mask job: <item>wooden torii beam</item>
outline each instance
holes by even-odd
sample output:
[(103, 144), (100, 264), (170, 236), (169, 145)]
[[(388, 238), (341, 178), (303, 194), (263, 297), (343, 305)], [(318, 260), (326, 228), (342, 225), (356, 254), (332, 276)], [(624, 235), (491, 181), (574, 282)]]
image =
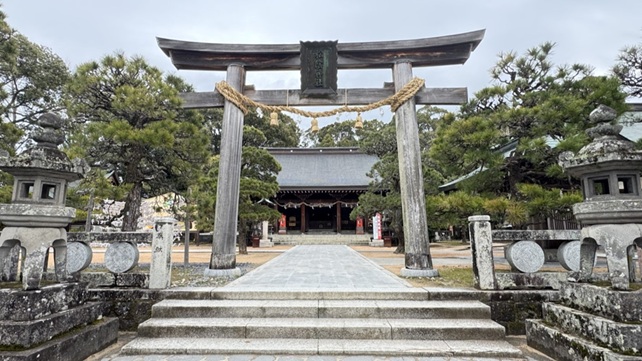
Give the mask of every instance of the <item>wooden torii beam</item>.
[[(280, 90), (256, 90), (251, 86), (245, 86), (242, 93), (254, 101), (268, 105), (286, 105), (286, 99), (289, 106), (326, 106), (361, 105), (370, 104), (393, 95), (395, 93), (394, 84), (386, 83), (383, 88), (365, 88), (337, 89), (337, 96), (326, 98), (311, 98), (301, 97), (300, 89)], [(423, 88), (414, 96), (415, 104), (459, 105), (467, 101), (467, 88)], [(216, 91), (200, 92), (182, 93), (183, 105), (187, 109), (202, 108), (215, 108), (224, 106), (224, 97)]]
[[(480, 30), (465, 33), (436, 37), (397, 41), (342, 43), (337, 44), (338, 59), (337, 63), (338, 69), (387, 69), (400, 60), (411, 62), (415, 67), (461, 64), (465, 63), (473, 50), (477, 47), (483, 38), (485, 30)], [(158, 45), (171, 60), (177, 69), (196, 70), (211, 70), (226, 71), (228, 66), (233, 63), (242, 64), (246, 70), (297, 70), (301, 68), (300, 55), (300, 44), (223, 44), (196, 42), (157, 38)]]
[[(446, 36), (398, 41), (347, 43), (338, 43), (337, 48), (338, 55), (337, 64), (338, 69), (372, 69), (391, 68), (393, 64), (401, 60), (411, 62), (414, 67), (463, 64), (484, 37), (485, 29), (471, 32)], [(230, 64), (242, 64), (245, 70), (300, 70), (300, 44), (220, 44), (184, 41), (161, 38), (157, 38), (158, 45), (171, 60), (177, 69), (225, 71)], [(244, 86), (242, 93), (255, 101), (269, 105), (285, 105), (286, 97), (290, 106), (322, 106), (345, 105), (347, 97), (349, 105), (360, 105), (372, 103), (394, 94), (394, 84), (385, 84), (383, 88), (338, 89), (336, 96), (325, 98), (304, 98), (300, 96), (300, 90), (256, 90), (252, 87)], [(415, 104), (459, 105), (467, 101), (467, 88), (423, 88), (415, 97)], [(185, 108), (206, 108), (221, 107), (225, 104), (223, 98), (217, 91), (182, 93)]]
[[(227, 71), (226, 81), (233, 88), (254, 100), (269, 105), (284, 105), (286, 99), (290, 106), (317, 105), (361, 105), (376, 102), (397, 92), (412, 80), (412, 67), (464, 64), (483, 38), (485, 30), (438, 37), (409, 40), (359, 43), (336, 43), (336, 69), (392, 69), (394, 85), (378, 89), (338, 89), (335, 94), (326, 94), (321, 97), (302, 97), (301, 90), (274, 90), (258, 91), (245, 85), (245, 71), (250, 70), (301, 70), (301, 44), (256, 44), (252, 45), (204, 43), (157, 38), (159, 46), (171, 60), (177, 69)], [(467, 100), (466, 88), (446, 88), (428, 89), (424, 88), (396, 110), (396, 125), (406, 252), (405, 263), (402, 276), (435, 276), (439, 273), (433, 269), (429, 248), (422, 170), (415, 108), (415, 104), (461, 104)], [(238, 213), (238, 206), (243, 112), (215, 91), (211, 92), (182, 94), (185, 108), (197, 108), (224, 107), (220, 161), (212, 256), (206, 275), (241, 274), (235, 263), (236, 224)]]

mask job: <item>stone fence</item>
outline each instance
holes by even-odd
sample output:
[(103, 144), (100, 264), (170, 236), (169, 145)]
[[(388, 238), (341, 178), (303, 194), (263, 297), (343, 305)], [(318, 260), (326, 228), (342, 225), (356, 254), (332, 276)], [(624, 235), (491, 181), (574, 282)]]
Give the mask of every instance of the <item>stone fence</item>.
[[(559, 289), (561, 281), (566, 281), (569, 272), (538, 272), (546, 261), (558, 261), (563, 268), (568, 271), (578, 271), (580, 267), (580, 230), (491, 230), (490, 216), (484, 215), (469, 217), (469, 228), (473, 260), (473, 269), (476, 287), (485, 290), (520, 289)], [(511, 268), (511, 272), (496, 272), (493, 253), (493, 241), (505, 241), (512, 242), (504, 248), (505, 257)]]
[[(94, 285), (103, 286), (108, 285), (146, 287), (157, 289), (169, 288), (171, 277), (171, 248), (173, 240), (173, 228), (176, 221), (171, 218), (160, 218), (155, 220), (154, 232), (94, 232), (68, 233), (67, 252), (67, 272), (75, 278), (93, 278)], [(84, 270), (92, 263), (93, 253), (90, 244), (95, 242), (107, 244), (104, 257), (104, 265), (111, 274), (107, 274), (100, 278), (95, 275), (81, 275), (80, 272)], [(135, 277), (127, 273), (138, 266), (139, 256), (139, 244), (152, 244), (152, 254), (149, 275)]]

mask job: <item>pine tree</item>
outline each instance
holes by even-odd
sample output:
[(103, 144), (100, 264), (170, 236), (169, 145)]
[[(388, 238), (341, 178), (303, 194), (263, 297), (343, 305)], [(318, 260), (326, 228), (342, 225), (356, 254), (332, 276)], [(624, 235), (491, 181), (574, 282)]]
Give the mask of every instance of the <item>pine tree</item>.
[(124, 54), (107, 55), (99, 61), (82, 64), (76, 70), (66, 88), (66, 102), (69, 114), (80, 124), (83, 134), (75, 136), (86, 137), (84, 155), (91, 165), (113, 172), (114, 176), (122, 180), (122, 186), (127, 189), (122, 225), (122, 231), (136, 230), (140, 211), (142, 196), (155, 196), (170, 191), (183, 191), (188, 188), (192, 178), (198, 178), (197, 173), (207, 155), (209, 140), (202, 130), (203, 117), (196, 111), (182, 109), (179, 92), (190, 90), (189, 86), (176, 76), (164, 76), (160, 70), (149, 65), (140, 57), (127, 58)]

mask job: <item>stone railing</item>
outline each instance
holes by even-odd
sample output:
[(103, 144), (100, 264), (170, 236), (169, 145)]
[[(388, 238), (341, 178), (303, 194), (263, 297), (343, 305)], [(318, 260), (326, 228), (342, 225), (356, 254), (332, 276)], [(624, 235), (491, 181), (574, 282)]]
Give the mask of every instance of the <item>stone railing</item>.
[[(578, 271), (580, 267), (580, 230), (491, 230), (490, 216), (484, 215), (469, 217), (469, 225), (475, 282), (477, 288), (487, 290), (504, 289), (545, 288), (559, 289), (561, 281), (567, 280), (568, 272), (539, 272), (546, 261), (557, 261), (566, 271)], [(511, 272), (496, 272), (493, 251), (493, 241), (507, 241), (512, 242), (504, 248), (505, 257), (511, 268)]]
[[(155, 228), (153, 232), (111, 232), (69, 233), (67, 247), (67, 271), (72, 277), (80, 278), (80, 272), (86, 269), (92, 263), (93, 253), (90, 243), (94, 242), (107, 244), (104, 257), (104, 266), (112, 274), (97, 282), (100, 286), (112, 284), (116, 285), (146, 287), (160, 289), (169, 287), (171, 276), (171, 248), (174, 237), (173, 233), (175, 220), (171, 218), (161, 218), (155, 220)], [(138, 246), (142, 244), (151, 244), (152, 252), (149, 275), (142, 277), (128, 277), (128, 272), (134, 269), (139, 264), (139, 251)]]

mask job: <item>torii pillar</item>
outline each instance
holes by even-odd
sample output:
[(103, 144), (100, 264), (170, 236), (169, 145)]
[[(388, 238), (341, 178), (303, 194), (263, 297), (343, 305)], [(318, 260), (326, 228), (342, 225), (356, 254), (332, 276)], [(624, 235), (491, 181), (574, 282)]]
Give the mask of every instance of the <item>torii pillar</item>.
[[(429, 239), (425, 203), (425, 196), (423, 186), (423, 176), (417, 119), (414, 98), (410, 98), (396, 110), (396, 131), (399, 167), (404, 236), (405, 242), (405, 266), (401, 271), (401, 276), (412, 277), (433, 277), (438, 276), (438, 271), (433, 268), (429, 247)], [(396, 91), (400, 91), (412, 78), (412, 64), (406, 61), (393, 64), (393, 79)]]
[[(212, 252), (209, 269), (205, 269), (205, 275), (212, 276), (238, 276), (242, 273), (236, 265), (236, 248), (238, 209), (240, 184), (241, 163), (244, 113), (234, 104), (226, 99), (224, 109), (221, 139), (221, 146), (215, 214), (215, 218), (212, 243)], [(242, 91), (245, 80), (245, 71), (242, 65), (232, 64), (227, 67), (226, 82), (238, 91)]]

